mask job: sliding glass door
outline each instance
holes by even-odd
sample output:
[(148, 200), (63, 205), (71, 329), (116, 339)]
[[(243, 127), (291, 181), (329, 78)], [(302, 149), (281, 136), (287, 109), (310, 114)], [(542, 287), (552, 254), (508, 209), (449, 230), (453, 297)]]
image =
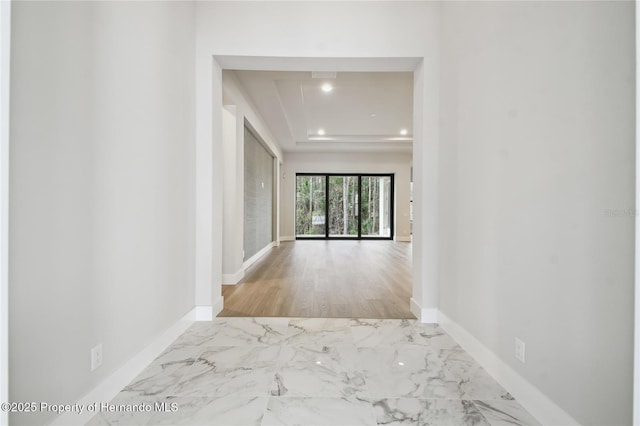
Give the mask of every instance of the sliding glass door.
[(329, 206), (329, 237), (358, 237), (358, 176), (329, 176)]
[(296, 180), (296, 236), (319, 237), (324, 238), (326, 234), (326, 176), (319, 175), (297, 175)]
[(300, 239), (305, 238), (325, 239), (329, 238), (338, 239), (393, 239), (393, 175), (323, 174), (301, 174), (296, 174), (296, 237)]
[(363, 176), (361, 179), (361, 194), (362, 200), (361, 217), (362, 221), (361, 234), (363, 238), (384, 237), (391, 238), (391, 189), (391, 176)]

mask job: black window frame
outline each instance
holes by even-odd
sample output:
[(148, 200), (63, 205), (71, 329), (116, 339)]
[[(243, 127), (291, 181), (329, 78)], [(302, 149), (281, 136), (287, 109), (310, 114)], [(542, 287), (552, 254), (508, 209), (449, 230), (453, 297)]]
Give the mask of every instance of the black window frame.
[[(297, 235), (296, 229), (297, 223), (294, 223), (295, 240), (393, 240), (395, 235), (394, 221), (395, 217), (395, 173), (320, 173), (302, 172), (296, 174), (296, 196), (294, 204), (297, 207), (298, 179), (299, 176), (306, 176), (325, 177), (325, 237)], [(345, 177), (358, 177), (358, 236), (331, 236), (329, 222), (329, 177), (336, 177), (334, 176)], [(363, 177), (389, 177), (390, 181), (389, 232), (389, 237), (373, 236), (362, 236), (362, 214), (361, 210), (362, 180)], [(294, 222), (296, 217), (294, 213)]]

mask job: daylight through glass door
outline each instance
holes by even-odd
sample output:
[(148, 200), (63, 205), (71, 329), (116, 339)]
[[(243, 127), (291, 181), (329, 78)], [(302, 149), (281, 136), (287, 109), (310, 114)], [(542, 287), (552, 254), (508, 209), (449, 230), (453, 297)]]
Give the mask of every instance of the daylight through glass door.
[(311, 237), (320, 237), (324, 238), (326, 234), (325, 220), (326, 212), (326, 176), (303, 175), (305, 176), (297, 176), (296, 183), (296, 235)]
[(330, 176), (329, 179), (329, 237), (358, 237), (358, 176)]
[(296, 239), (393, 239), (393, 174), (376, 175), (340, 174), (314, 174), (298, 173), (296, 177), (296, 203), (295, 222)]

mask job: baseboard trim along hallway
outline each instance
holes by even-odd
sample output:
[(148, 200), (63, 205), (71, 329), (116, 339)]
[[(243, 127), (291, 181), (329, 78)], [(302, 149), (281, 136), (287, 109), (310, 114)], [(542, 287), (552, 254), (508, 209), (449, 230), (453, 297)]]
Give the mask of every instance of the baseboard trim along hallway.
[(244, 262), (243, 265), (244, 270), (245, 270), (251, 266), (262, 257), (269, 252), (272, 248), (276, 246), (276, 242), (275, 241), (270, 243), (258, 252), (253, 256)]
[[(123, 365), (106, 378), (97, 386), (88, 393), (75, 402), (80, 406), (86, 407), (95, 403), (109, 402), (128, 384), (194, 323), (198, 321), (210, 321), (213, 317), (213, 310), (211, 306), (199, 306), (194, 308), (150, 343), (147, 347), (130, 359)], [(65, 426), (85, 425), (96, 413), (84, 409), (82, 413), (68, 412), (61, 415), (54, 420), (50, 425)]]
[(245, 274), (244, 267), (243, 268), (231, 274), (222, 274), (222, 284), (225, 285), (235, 285), (243, 279)]
[(544, 425), (559, 425), (566, 426), (580, 424), (552, 401), (543, 393), (521, 376), (464, 328), (441, 312), (438, 312), (439, 325), (450, 336), (470, 355), (500, 384), (512, 394), (515, 399), (539, 421)]
[(414, 315), (421, 323), (430, 324), (438, 324), (438, 310), (434, 308), (422, 308), (414, 298), (410, 298), (410, 310)]

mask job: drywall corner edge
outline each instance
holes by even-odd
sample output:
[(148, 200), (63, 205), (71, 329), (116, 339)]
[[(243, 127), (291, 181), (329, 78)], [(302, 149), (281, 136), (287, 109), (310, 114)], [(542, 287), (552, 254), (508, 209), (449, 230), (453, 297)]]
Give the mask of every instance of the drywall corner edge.
[(196, 306), (194, 309), (194, 321), (211, 321), (214, 315), (213, 313), (214, 309), (213, 306)]
[(216, 300), (215, 300), (212, 306), (210, 318), (206, 319), (199, 319), (199, 321), (210, 321), (214, 318), (223, 310), (224, 306), (224, 297), (222, 296), (218, 296), (220, 297)]
[(438, 310), (433, 308), (422, 308), (414, 298), (410, 298), (410, 309), (411, 311), (421, 323), (428, 323), (433, 324), (438, 323)]
[(223, 274), (222, 277), (222, 284), (225, 285), (236, 285), (244, 276), (244, 268), (243, 268), (231, 274)]

